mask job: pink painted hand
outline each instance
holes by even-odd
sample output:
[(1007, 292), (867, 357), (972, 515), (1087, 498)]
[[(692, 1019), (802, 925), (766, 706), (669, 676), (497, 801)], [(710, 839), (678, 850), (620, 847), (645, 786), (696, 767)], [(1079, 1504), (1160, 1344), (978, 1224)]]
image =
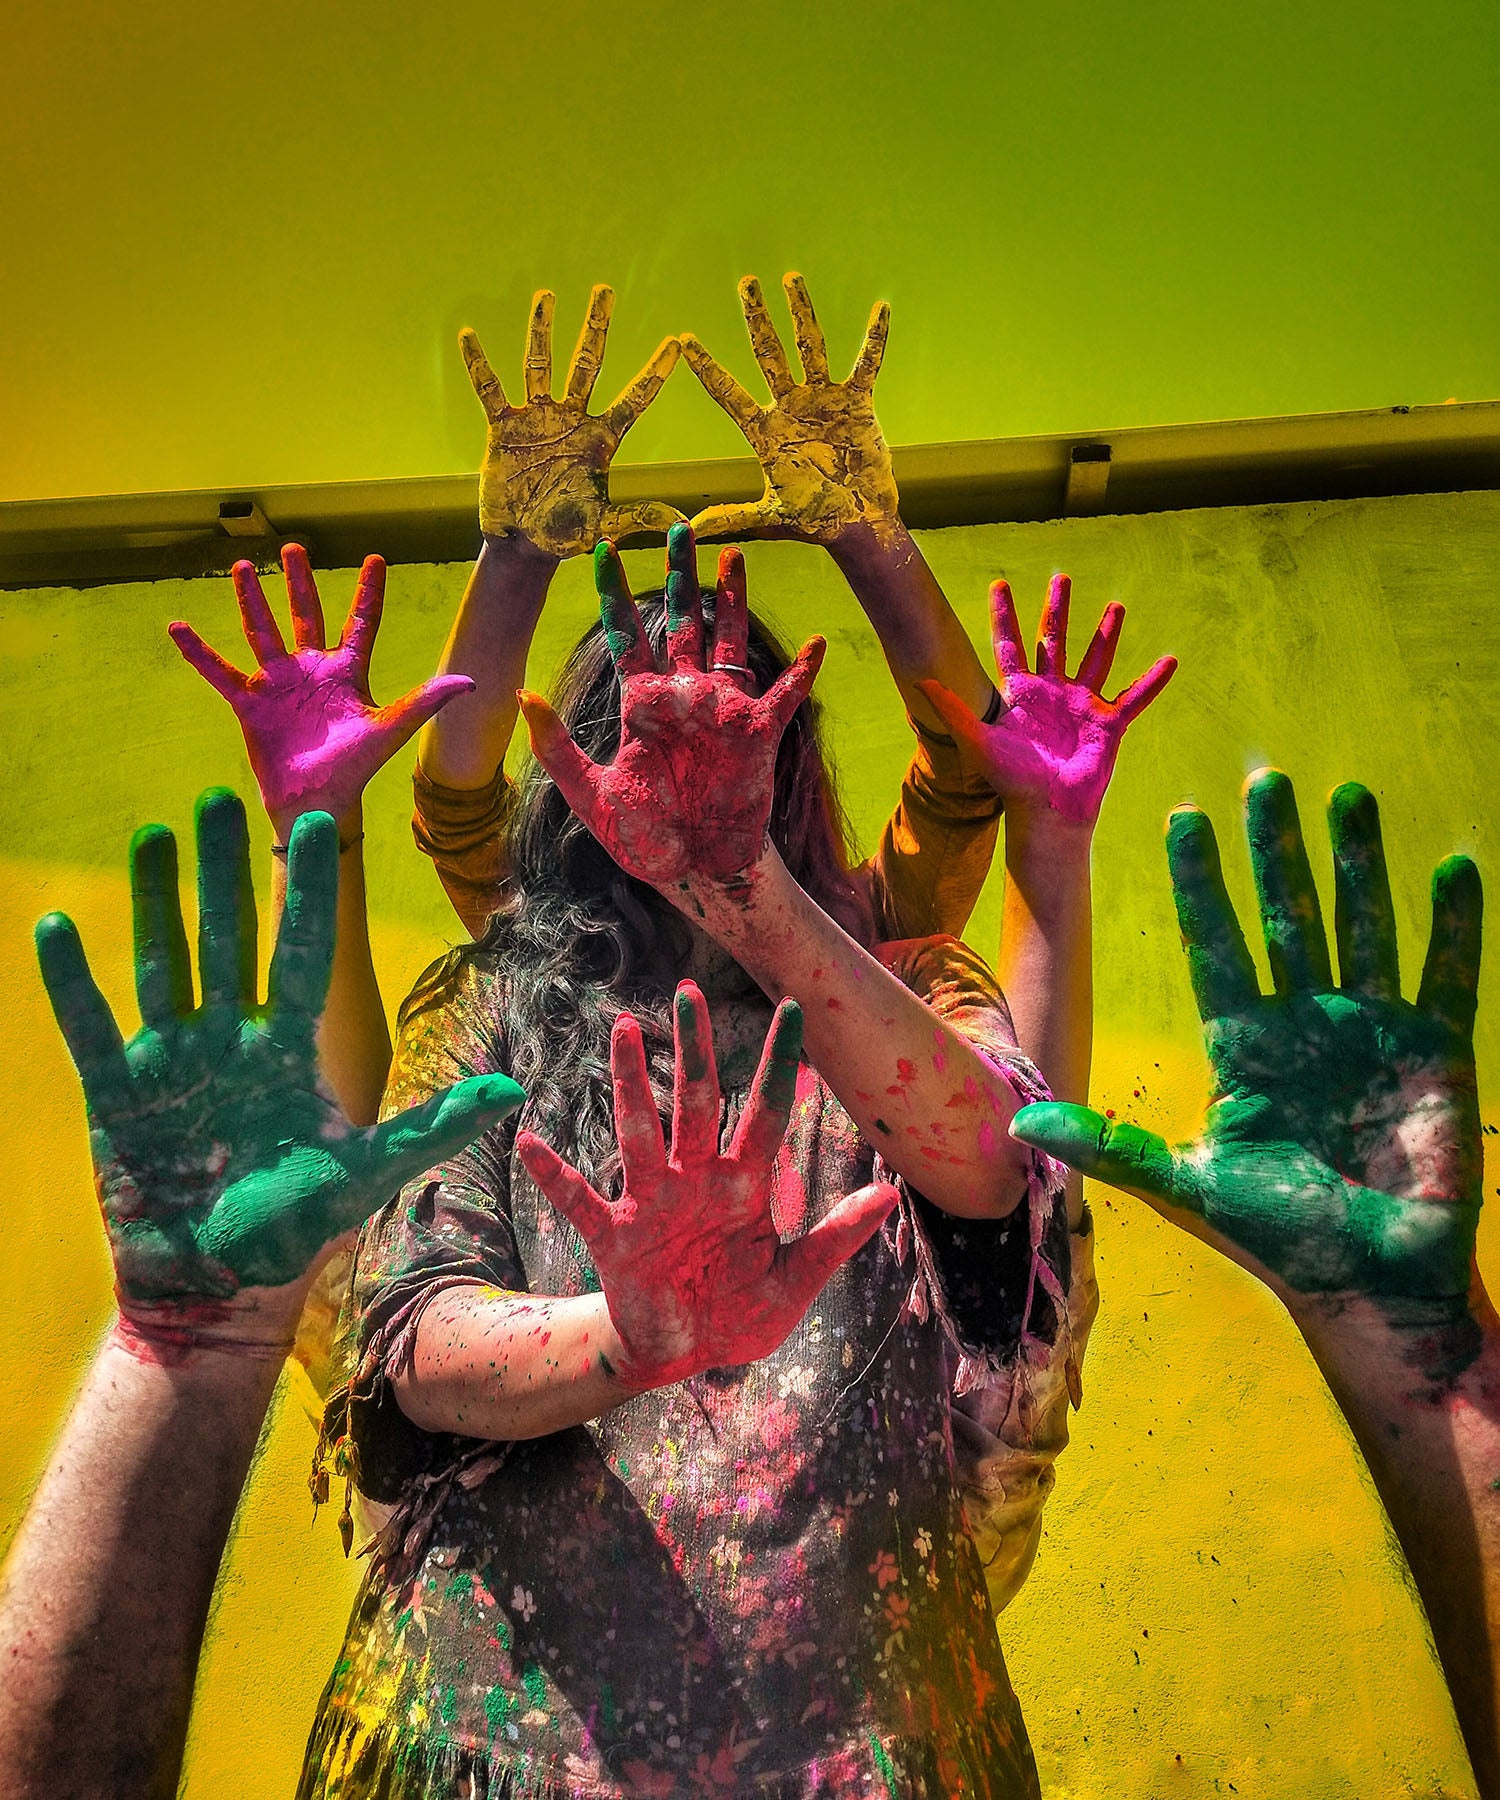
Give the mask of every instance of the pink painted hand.
[(1164, 688), (1178, 665), (1174, 656), (1162, 657), (1112, 702), (1101, 691), (1113, 664), (1126, 609), (1115, 601), (1107, 607), (1073, 678), (1067, 675), (1067, 634), (1071, 582), (1060, 574), (1050, 583), (1033, 670), (1029, 665), (1009, 584), (1001, 579), (992, 586), (990, 595), (994, 646), (1005, 709), (993, 723), (985, 725), (961, 699), (935, 680), (916, 683), (956, 738), (969, 749), (1010, 810), (1045, 807), (1073, 821), (1091, 825), (1097, 820), (1126, 728)]
[(711, 663), (705, 659), (704, 626), (693, 532), (683, 523), (668, 532), (666, 670), (660, 673), (613, 544), (601, 543), (595, 551), (595, 572), (607, 636), (622, 686), (620, 745), (610, 765), (597, 764), (576, 745), (547, 701), (525, 690), (518, 695), (536, 754), (578, 816), (626, 873), (666, 891), (692, 876), (725, 884), (757, 862), (764, 849), (778, 745), (786, 726), (809, 693), (824, 655), (824, 639), (813, 637), (763, 697), (752, 693), (745, 662), (748, 622), (743, 557), (731, 548), (720, 556), (715, 638)]
[(836, 1270), (868, 1241), (896, 1203), (895, 1187), (878, 1182), (844, 1198), (800, 1238), (782, 1243), (770, 1204), (775, 1165), (795, 1095), (802, 1034), (802, 1010), (790, 1000), (778, 1007), (744, 1111), (727, 1153), (719, 1150), (721, 1103), (708, 1007), (699, 988), (686, 982), (678, 988), (675, 1009), (676, 1067), (671, 1149), (667, 1149), (651, 1090), (641, 1030), (628, 1012), (616, 1022), (611, 1046), (617, 1125), (624, 1181), (621, 1198), (610, 1203), (534, 1134), (520, 1133), (516, 1153), (544, 1195), (582, 1235), (596, 1266), (619, 1347), (607, 1357), (619, 1381), (637, 1391), (674, 1384), (712, 1368), (734, 1367), (768, 1356), (781, 1345)]
[(449, 700), (474, 688), (468, 676), (438, 676), (388, 706), (376, 706), (369, 691), (369, 664), (384, 605), (385, 564), (378, 555), (366, 558), (339, 644), (327, 649), (322, 609), (305, 549), (291, 543), (282, 553), (295, 645), (289, 653), (252, 565), (241, 561), (231, 572), (246, 635), (259, 667), (246, 675), (225, 660), (186, 623), (173, 622), (168, 631), (184, 658), (229, 702), (239, 721), (265, 808), (283, 840), (294, 819), (309, 811), (325, 811), (340, 821), (354, 808), (371, 777)]

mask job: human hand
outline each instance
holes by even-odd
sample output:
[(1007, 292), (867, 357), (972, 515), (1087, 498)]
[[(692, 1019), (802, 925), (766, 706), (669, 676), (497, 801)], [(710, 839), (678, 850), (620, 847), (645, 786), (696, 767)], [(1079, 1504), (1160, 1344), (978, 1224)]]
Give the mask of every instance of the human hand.
[(342, 821), (357, 804), (370, 778), (449, 700), (475, 687), (468, 676), (437, 676), (389, 706), (376, 707), (369, 690), (369, 665), (384, 605), (385, 563), (378, 555), (366, 558), (339, 644), (327, 649), (322, 609), (306, 550), (290, 543), (282, 551), (295, 648), (289, 653), (252, 564), (236, 563), (232, 575), (247, 641), (259, 664), (248, 676), (232, 666), (183, 621), (167, 627), (182, 656), (231, 704), (240, 724), (263, 802), (282, 842), (296, 816), (323, 810)]
[(878, 531), (899, 523), (899, 498), (887, 447), (873, 411), (873, 387), (883, 358), (889, 325), (889, 307), (882, 301), (873, 307), (861, 349), (847, 382), (832, 379), (825, 341), (802, 276), (790, 273), (783, 279), (804, 379), (797, 383), (755, 277), (744, 277), (738, 288), (755, 357), (771, 391), (771, 405), (763, 408), (691, 333), (681, 337), (683, 355), (709, 394), (740, 428), (761, 463), (766, 489), (759, 501), (714, 506), (697, 515), (692, 524), (699, 535), (785, 537), (828, 544), (852, 525), (868, 524)]
[[(147, 1342), (187, 1348), (198, 1342), (243, 1343), (246, 1313), (271, 1347), (285, 1347), (323, 1252), (411, 1178), (460, 1149), (520, 1103), (521, 1090), (502, 1076), (475, 1077), (369, 1130), (353, 1127), (318, 1083), (314, 1039), (332, 968), (338, 876), (337, 831), (325, 813), (299, 818), (289, 848), (286, 898), (264, 1005), (257, 998), (257, 928), (244, 809), (233, 793), (205, 793), (198, 805), (200, 997), (197, 1007), (179, 896), (175, 841), (165, 826), (142, 827), (131, 844), (136, 986), (143, 1026), (127, 1044), (92, 977), (75, 926), (63, 914), (48, 914), (35, 928), (42, 978), (84, 1088), (97, 1188), (116, 1273), (121, 1312)], [(238, 1304), (251, 1289), (263, 1290), (247, 1308)]]
[(994, 723), (984, 724), (963, 700), (937, 681), (916, 683), (950, 731), (968, 749), (1012, 812), (1029, 807), (1049, 809), (1079, 823), (1096, 823), (1126, 728), (1163, 689), (1178, 666), (1175, 657), (1162, 657), (1113, 701), (1105, 701), (1101, 691), (1112, 667), (1125, 614), (1125, 607), (1113, 601), (1106, 609), (1074, 677), (1067, 675), (1067, 634), (1071, 581), (1061, 574), (1050, 582), (1033, 671), (1029, 666), (1009, 583), (997, 580), (990, 592), (994, 647), (1004, 709)]
[(753, 694), (746, 664), (748, 619), (743, 557), (734, 549), (720, 556), (715, 638), (711, 663), (705, 658), (704, 627), (693, 530), (683, 523), (668, 532), (666, 671), (659, 672), (614, 545), (601, 543), (594, 557), (606, 633), (620, 680), (621, 736), (613, 762), (598, 765), (578, 747), (546, 700), (523, 690), (519, 697), (535, 753), (577, 815), (626, 873), (666, 891), (693, 876), (725, 884), (757, 862), (763, 852), (772, 799), (777, 750), (783, 731), (810, 690), (824, 654), (824, 639), (812, 638), (764, 696)]
[(1212, 827), (1197, 809), (1179, 808), (1169, 823), (1168, 848), (1176, 905), (1213, 1074), (1213, 1092), (1202, 1134), (1191, 1143), (1170, 1147), (1157, 1135), (1076, 1106), (1044, 1103), (1020, 1111), (1013, 1134), (1089, 1175), (1131, 1192), (1291, 1296), (1349, 1289), (1375, 1295), (1463, 1301), (1481, 1195), (1482, 1155), (1472, 1037), (1481, 941), (1482, 894), (1477, 870), (1466, 857), (1449, 857), (1434, 873), (1431, 936), (1417, 1001), (1401, 998), (1394, 916), (1375, 799), (1356, 783), (1339, 787), (1330, 803), (1340, 980), (1336, 987), (1291, 783), (1270, 769), (1252, 777), (1246, 787), (1247, 828), (1274, 988), (1264, 996), (1225, 889)]
[(467, 327), (459, 335), (468, 374), (488, 420), (487, 446), (480, 472), (480, 525), (486, 536), (523, 535), (537, 548), (559, 559), (589, 551), (600, 538), (618, 538), (641, 532), (662, 532), (683, 516), (673, 507), (655, 501), (617, 507), (609, 498), (608, 471), (623, 438), (653, 400), (678, 359), (681, 347), (675, 338), (665, 339), (644, 369), (603, 414), (590, 415), (588, 405), (601, 368), (614, 301), (611, 287), (594, 286), (588, 312), (567, 373), (563, 399), (552, 398), (552, 330), (555, 296), (540, 290), (533, 301), (525, 364), (525, 402), (512, 407), (477, 338)]
[(895, 1187), (878, 1182), (840, 1200), (798, 1240), (781, 1243), (771, 1209), (774, 1168), (795, 1095), (802, 1034), (802, 1010), (789, 1000), (777, 1009), (746, 1106), (727, 1152), (719, 1152), (720, 1096), (708, 1007), (699, 988), (686, 981), (677, 990), (674, 1018), (676, 1054), (671, 1151), (667, 1150), (651, 1090), (641, 1028), (628, 1012), (617, 1019), (611, 1045), (617, 1131), (625, 1186), (619, 1200), (610, 1203), (533, 1133), (519, 1134), (516, 1153), (542, 1193), (577, 1229), (594, 1260), (620, 1349), (610, 1360), (618, 1380), (636, 1390), (665, 1386), (717, 1367), (734, 1367), (768, 1356), (780, 1346), (835, 1271), (874, 1234), (897, 1200)]

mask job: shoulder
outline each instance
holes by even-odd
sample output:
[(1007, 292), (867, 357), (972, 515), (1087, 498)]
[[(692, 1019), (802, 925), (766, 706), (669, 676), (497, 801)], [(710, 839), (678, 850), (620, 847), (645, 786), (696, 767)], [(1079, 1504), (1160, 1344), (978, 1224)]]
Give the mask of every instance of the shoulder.
[(421, 975), (400, 1009), (392, 1066), (382, 1112), (386, 1116), (472, 1074), (504, 1071), (507, 1065), (500, 983), (493, 957), (480, 948), (467, 946), (439, 958)]

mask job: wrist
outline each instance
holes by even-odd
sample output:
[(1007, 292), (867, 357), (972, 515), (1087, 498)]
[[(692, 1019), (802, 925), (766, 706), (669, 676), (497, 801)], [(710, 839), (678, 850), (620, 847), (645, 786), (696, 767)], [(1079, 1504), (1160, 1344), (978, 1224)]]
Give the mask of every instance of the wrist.
[(880, 571), (905, 561), (908, 556), (916, 554), (916, 546), (899, 515), (889, 514), (863, 517), (841, 527), (830, 537), (823, 540), (826, 549), (838, 567), (849, 577)]
[(336, 796), (312, 793), (298, 797), (293, 803), (267, 810), (273, 831), (273, 852), (284, 856), (294, 825), (299, 818), (314, 812), (328, 812), (334, 819), (338, 832), (341, 855), (356, 847), (363, 839), (362, 793), (351, 804)]
[(1323, 1294), (1282, 1293), (1287, 1309), (1330, 1384), (1344, 1391), (1426, 1399), (1435, 1403), (1460, 1390), (1481, 1358), (1492, 1359), (1500, 1349), (1500, 1324), (1478, 1280), (1469, 1298), (1435, 1299), (1374, 1296), (1358, 1292)]
[(1049, 855), (1087, 859), (1097, 824), (1097, 815), (1079, 818), (1059, 810), (1047, 801), (1035, 798), (1005, 801), (1006, 857), (1018, 851), (1041, 851)]
[(724, 880), (693, 873), (661, 890), (665, 897), (723, 948), (737, 948), (758, 931), (764, 909), (797, 885), (768, 836), (757, 861)]
[(563, 559), (560, 555), (537, 544), (518, 526), (486, 528), (481, 526), (481, 546), (478, 561), (506, 571), (515, 577), (540, 586), (543, 592)]
[(275, 1291), (275, 1299), (267, 1303), (241, 1295), (222, 1301), (193, 1296), (145, 1301), (121, 1293), (117, 1315), (109, 1328), (108, 1341), (136, 1360), (166, 1368), (246, 1368), (256, 1364), (278, 1369), (292, 1347), (306, 1286), (300, 1283), (294, 1292)]

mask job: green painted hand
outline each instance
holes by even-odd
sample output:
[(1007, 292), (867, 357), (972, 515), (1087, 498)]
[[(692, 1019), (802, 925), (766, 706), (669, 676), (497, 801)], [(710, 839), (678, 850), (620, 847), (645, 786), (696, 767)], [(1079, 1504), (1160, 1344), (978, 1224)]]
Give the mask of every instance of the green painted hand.
[(1461, 1301), (1466, 1294), (1481, 1192), (1482, 1158), (1472, 1037), (1481, 943), (1482, 895), (1477, 869), (1465, 856), (1449, 857), (1434, 873), (1431, 936), (1417, 1001), (1401, 998), (1394, 915), (1375, 800), (1365, 788), (1347, 783), (1333, 794), (1329, 809), (1336, 896), (1337, 986), (1290, 781), (1277, 771), (1261, 771), (1246, 784), (1246, 825), (1275, 992), (1261, 995), (1246, 943), (1225, 891), (1215, 839), (1206, 815), (1187, 807), (1172, 814), (1167, 841), (1176, 905), (1214, 1080), (1203, 1134), (1191, 1143), (1169, 1147), (1159, 1136), (1076, 1106), (1044, 1103), (1020, 1111), (1013, 1134), (1089, 1175), (1137, 1195), (1253, 1271), (1296, 1294), (1354, 1290), (1383, 1296)]
[(370, 1130), (353, 1127), (318, 1083), (314, 1037), (332, 968), (338, 874), (338, 836), (331, 816), (315, 812), (298, 819), (290, 842), (286, 903), (271, 966), (268, 1002), (257, 1002), (257, 930), (244, 809), (235, 795), (217, 789), (198, 802), (200, 1000), (197, 1006), (179, 896), (175, 841), (165, 826), (146, 826), (131, 845), (136, 984), (143, 1028), (126, 1044), (90, 972), (76, 928), (63, 914), (48, 914), (35, 929), (43, 980), (84, 1087), (97, 1185), (124, 1315), (159, 1302), (226, 1301), (244, 1287), (300, 1290), (329, 1242), (357, 1225), (406, 1181), (466, 1145), (520, 1103), (520, 1088), (500, 1076), (476, 1077)]

